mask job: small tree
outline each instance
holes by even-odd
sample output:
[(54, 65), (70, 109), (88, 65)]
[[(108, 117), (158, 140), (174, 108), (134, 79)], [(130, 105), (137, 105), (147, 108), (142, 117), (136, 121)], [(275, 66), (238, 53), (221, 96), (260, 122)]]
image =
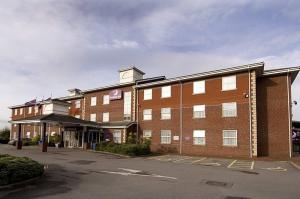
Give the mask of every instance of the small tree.
[(7, 128), (5, 128), (1, 130), (0, 133), (0, 140), (9, 141), (10, 137), (10, 130)]

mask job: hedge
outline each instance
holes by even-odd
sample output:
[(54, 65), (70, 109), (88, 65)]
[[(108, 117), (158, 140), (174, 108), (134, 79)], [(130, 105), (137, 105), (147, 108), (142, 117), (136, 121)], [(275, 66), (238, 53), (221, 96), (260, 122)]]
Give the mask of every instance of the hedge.
[(41, 164), (33, 160), (26, 157), (16, 157), (8, 155), (0, 155), (0, 186), (11, 184), (27, 180), (33, 178), (38, 177), (42, 175), (44, 171), (44, 166)]
[(101, 142), (98, 146), (97, 144), (96, 150), (101, 151), (109, 152), (114, 153), (127, 155), (132, 156), (136, 156), (147, 155), (151, 154), (150, 146), (150, 142), (146, 141), (147, 142), (136, 144), (116, 144), (112, 142)]

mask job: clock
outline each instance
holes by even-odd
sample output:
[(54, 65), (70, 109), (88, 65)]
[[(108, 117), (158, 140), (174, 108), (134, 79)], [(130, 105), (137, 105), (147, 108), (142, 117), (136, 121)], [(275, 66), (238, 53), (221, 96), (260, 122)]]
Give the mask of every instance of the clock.
[(128, 72), (123, 72), (122, 77), (122, 79), (128, 79), (130, 77), (130, 73), (127, 71)]

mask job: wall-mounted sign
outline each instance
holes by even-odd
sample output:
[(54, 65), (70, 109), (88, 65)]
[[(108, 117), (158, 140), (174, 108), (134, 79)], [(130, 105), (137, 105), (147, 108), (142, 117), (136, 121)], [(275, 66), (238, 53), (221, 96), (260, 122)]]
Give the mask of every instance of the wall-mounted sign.
[(122, 99), (122, 91), (118, 89), (110, 91), (109, 95), (109, 99), (112, 100), (118, 100)]
[(173, 140), (176, 141), (180, 140), (179, 139), (179, 136), (173, 136)]

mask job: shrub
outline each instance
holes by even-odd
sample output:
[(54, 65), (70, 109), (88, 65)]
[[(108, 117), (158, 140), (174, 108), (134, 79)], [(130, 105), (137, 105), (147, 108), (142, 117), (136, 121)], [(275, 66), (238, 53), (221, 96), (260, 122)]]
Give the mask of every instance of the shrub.
[(0, 133), (0, 143), (7, 144), (9, 142), (10, 136), (10, 130), (7, 128), (5, 128), (1, 130)]
[(151, 153), (150, 146), (151, 142), (149, 141), (145, 141), (145, 142), (137, 144), (129, 144), (131, 143), (123, 144), (116, 144), (112, 142), (101, 142), (96, 148), (96, 150), (109, 152), (133, 156), (147, 155)]
[(40, 135), (36, 135), (36, 136), (32, 138), (31, 143), (31, 145), (38, 145), (39, 141), (41, 140), (41, 136)]
[(36, 177), (38, 177), (42, 175), (44, 171), (44, 166), (39, 163), (33, 160), (26, 157), (16, 157), (8, 155), (0, 155), (0, 186), (2, 185), (6, 185), (26, 180)]

